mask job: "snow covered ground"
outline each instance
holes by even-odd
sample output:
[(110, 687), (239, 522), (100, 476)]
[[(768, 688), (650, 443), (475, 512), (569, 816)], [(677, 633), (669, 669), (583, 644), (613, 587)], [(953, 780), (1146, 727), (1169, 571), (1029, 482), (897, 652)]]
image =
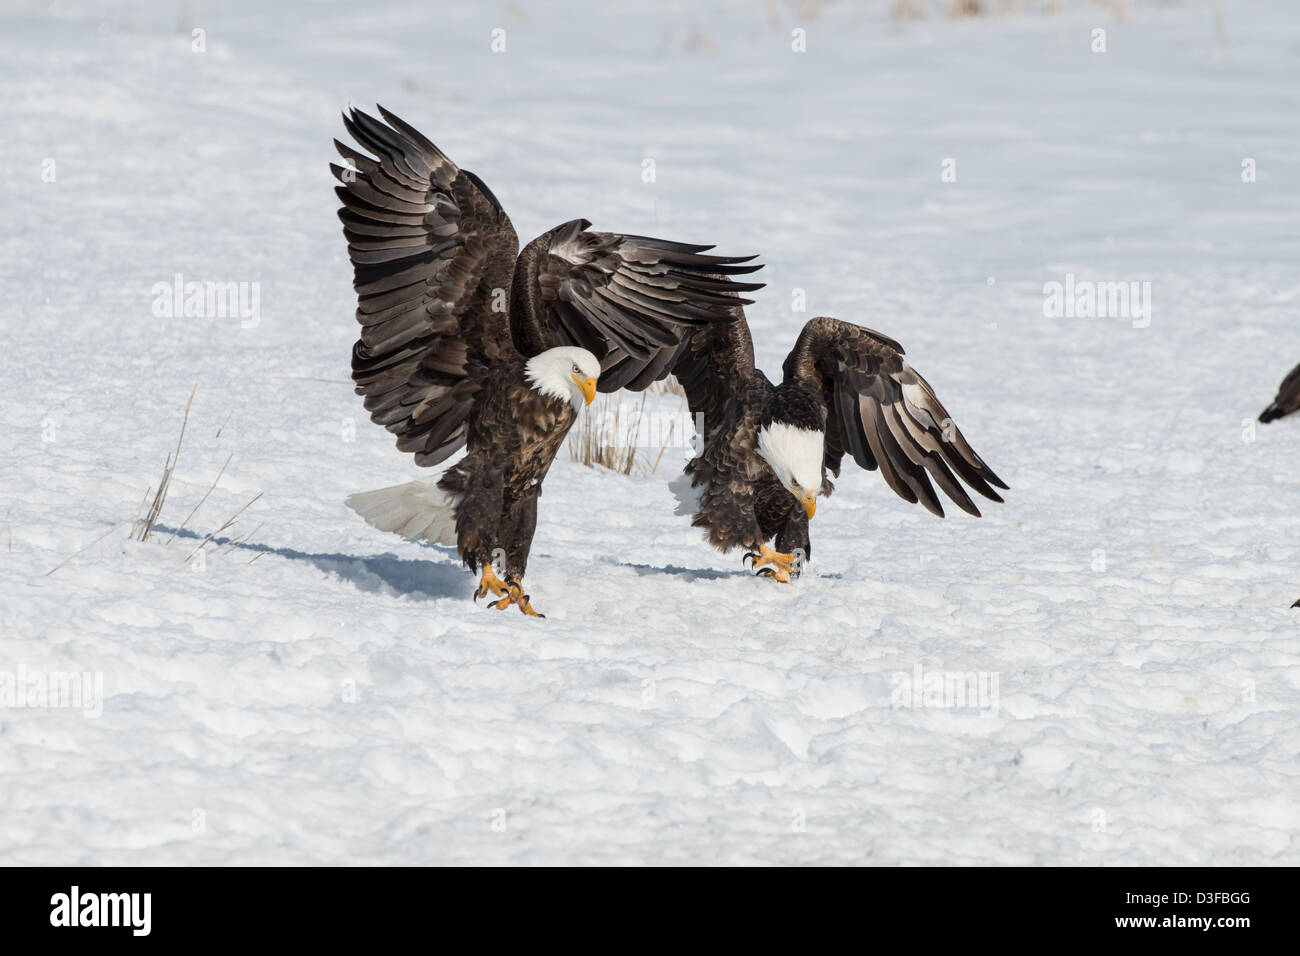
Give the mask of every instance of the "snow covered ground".
[[(884, 3), (652, 4), (10, 2), (0, 14), (0, 101), (7, 172), (0, 180), (0, 419), (0, 688), (44, 689), (44, 674), (83, 673), (81, 706), (0, 706), (0, 863), (703, 863), (1300, 864), (1300, 583), (1300, 421), (1249, 427), (1300, 353), (1300, 20), (1290, 2), (1129, 2), (1124, 20), (1098, 5), (1064, 0), (1062, 12), (898, 21)], [(878, 475), (848, 469), (813, 523), (815, 562), (792, 588), (753, 578), (676, 517), (667, 483), (682, 455), (671, 449), (657, 473), (626, 477), (559, 459), (547, 480), (527, 586), (545, 621), (475, 608), (472, 579), (452, 553), (376, 533), (343, 506), (343, 496), (420, 473), (367, 418), (346, 380), (355, 304), (327, 166), (343, 105), (392, 107), (492, 185), (524, 238), (580, 214), (601, 228), (718, 243), (721, 253), (761, 253), (767, 285), (749, 311), (761, 364), (775, 373), (804, 319), (825, 313), (876, 327), (901, 340), (978, 450), (1011, 486), (1005, 505), (939, 520), (893, 496)], [(1149, 281), (1151, 311), (1108, 317), (1053, 315), (1045, 285)], [(184, 280), (247, 283), (248, 317), (159, 316), (157, 286)], [(126, 528), (176, 442), (186, 398), (198, 388), (159, 536), (139, 544)], [(260, 491), (261, 496), (184, 571), (190, 552)], [(233, 455), (216, 488), (173, 541), (168, 540)], [(677, 399), (658, 395), (648, 407), (670, 415)]]

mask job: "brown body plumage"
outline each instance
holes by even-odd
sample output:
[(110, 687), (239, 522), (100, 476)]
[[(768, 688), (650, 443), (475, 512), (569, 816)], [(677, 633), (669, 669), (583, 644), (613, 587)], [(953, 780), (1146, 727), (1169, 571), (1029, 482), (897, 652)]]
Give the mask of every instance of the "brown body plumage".
[(501, 369), (498, 383), (489, 382), (483, 393), (488, 399), (474, 409), (468, 439), (469, 452), (443, 474), (436, 485), (457, 500), (455, 512), (457, 547), (466, 565), (474, 572), (493, 560), (493, 552), (499, 549), (504, 558), (497, 556), (497, 571), (508, 578), (522, 579), (536, 525), (537, 503), (546, 474), (577, 414), (570, 403), (537, 392), (518, 381), (510, 369)]

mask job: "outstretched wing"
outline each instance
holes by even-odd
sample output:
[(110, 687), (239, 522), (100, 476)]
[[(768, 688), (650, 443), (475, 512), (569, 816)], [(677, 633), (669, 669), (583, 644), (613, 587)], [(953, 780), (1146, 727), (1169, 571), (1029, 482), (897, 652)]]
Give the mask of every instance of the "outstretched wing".
[(518, 243), (513, 227), (494, 196), (474, 174), (460, 169), (418, 131), (380, 106), (385, 123), (354, 108), (343, 120), (352, 136), (373, 158), (335, 140), (339, 152), (354, 168), (330, 165), (342, 185), (335, 189), (344, 204), (339, 212), (353, 265), (362, 335), (353, 350), (352, 375), (372, 419), (395, 434), (399, 450), (414, 452), (419, 465), (437, 465), (466, 443), (469, 410), (487, 367), (514, 352), (504, 308), (492, 309), (494, 289), (501, 298), (511, 279)]
[(577, 219), (561, 225), (530, 242), (520, 255), (512, 293), (511, 322), (517, 347), (527, 355), (560, 345), (582, 346), (596, 355), (603, 365), (598, 388), (604, 393), (626, 387), (638, 390), (666, 374), (687, 333), (694, 328), (733, 318), (737, 305), (750, 302), (736, 294), (762, 288), (762, 284), (736, 281), (728, 277), (757, 271), (760, 265), (743, 265), (754, 257), (736, 258), (703, 254), (712, 246), (693, 245), (639, 236), (590, 231), (587, 219)]
[(1300, 364), (1285, 377), (1274, 400), (1260, 415), (1258, 420), (1262, 423), (1267, 423), (1290, 414), (1300, 409)]
[(942, 517), (944, 510), (926, 474), (963, 510), (978, 517), (980, 513), (953, 474), (983, 496), (999, 503), (1003, 500), (990, 486), (1008, 488), (974, 452), (927, 382), (903, 359), (903, 349), (896, 341), (871, 330), (825, 316), (809, 320), (783, 366), (786, 381), (797, 380), (821, 392), (828, 406), (825, 464), (836, 476), (845, 451), (864, 469), (879, 469), (889, 486), (907, 502), (920, 502), (931, 512)]

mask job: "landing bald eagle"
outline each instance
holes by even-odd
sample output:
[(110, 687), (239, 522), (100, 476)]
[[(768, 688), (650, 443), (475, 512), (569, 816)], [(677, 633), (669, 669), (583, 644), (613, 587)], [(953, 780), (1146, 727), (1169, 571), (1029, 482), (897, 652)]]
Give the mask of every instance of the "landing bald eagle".
[(537, 500), (548, 468), (582, 405), (628, 381), (626, 375), (602, 376), (602, 369), (661, 368), (691, 328), (730, 319), (737, 293), (762, 287), (727, 278), (759, 269), (746, 258), (703, 255), (710, 247), (590, 230), (588, 220), (571, 220), (536, 238), (519, 253), (517, 235), (499, 202), (477, 176), (459, 168), (414, 128), (380, 106), (385, 123), (354, 108), (343, 123), (367, 155), (334, 141), (350, 168), (332, 163), (359, 303), (356, 316), (363, 328), (352, 354), (352, 377), (374, 422), (385, 426), (420, 465), (437, 466), (465, 445), (468, 453), (440, 477), (352, 495), (347, 502), (373, 526), (405, 536), (455, 546), (471, 571), (481, 571), (475, 598), (492, 593), (492, 607), (536, 614), (521, 585), (535, 528)]
[(978, 517), (980, 513), (953, 473), (986, 499), (1003, 501), (991, 486), (1008, 488), (971, 448), (927, 382), (905, 361), (902, 345), (877, 332), (831, 317), (809, 319), (784, 363), (782, 383), (774, 384), (755, 366), (751, 335), (738, 305), (736, 321), (689, 331), (670, 366), (685, 391), (692, 413), (703, 413), (706, 432), (705, 445), (673, 487), (711, 544), (723, 551), (742, 545), (758, 573), (788, 583), (811, 555), (809, 521), (815, 513), (817, 496), (832, 493), (826, 470), (838, 477), (845, 453), (865, 469), (880, 471), (888, 486), (908, 502), (919, 502), (938, 517), (945, 513), (930, 478), (963, 510)]
[(1260, 423), (1267, 423), (1293, 413), (1300, 409), (1300, 364), (1284, 378), (1272, 403), (1262, 411), (1258, 418)]

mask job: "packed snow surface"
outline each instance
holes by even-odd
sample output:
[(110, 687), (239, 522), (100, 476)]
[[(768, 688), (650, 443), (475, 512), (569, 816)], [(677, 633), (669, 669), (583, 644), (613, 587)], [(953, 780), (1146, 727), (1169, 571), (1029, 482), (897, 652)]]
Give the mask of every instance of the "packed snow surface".
[[(457, 863), (1300, 864), (1300, 542), (1300, 421), (1250, 425), (1300, 354), (1300, 20), (1290, 3), (1130, 2), (1125, 20), (1089, 2), (960, 20), (894, 17), (889, 2), (654, 4), (69, 2), (9, 3), (0, 15), (2, 373), (0, 556), (0, 862), (15, 864)], [(766, 285), (749, 311), (760, 364), (774, 375), (805, 319), (829, 313), (897, 337), (980, 453), (1011, 487), (1004, 504), (939, 520), (849, 464), (813, 522), (813, 563), (792, 587), (754, 577), (673, 512), (682, 436), (648, 445), (635, 475), (585, 467), (563, 452), (547, 478), (526, 586), (545, 621), (474, 607), (472, 577), (451, 550), (380, 534), (344, 506), (347, 494), (427, 476), (366, 416), (347, 379), (355, 301), (328, 168), (341, 108), (378, 102), (402, 115), (493, 188), (524, 240), (578, 215), (605, 229), (716, 244), (721, 254), (761, 254)], [(157, 530), (145, 543), (128, 537), (146, 489), (156, 486), (196, 385), (184, 442)], [(239, 315), (167, 315), (178, 278), (240, 289)], [(1121, 315), (1085, 306), (1111, 282), (1133, 293)], [(671, 418), (681, 400), (656, 392), (646, 413)]]

